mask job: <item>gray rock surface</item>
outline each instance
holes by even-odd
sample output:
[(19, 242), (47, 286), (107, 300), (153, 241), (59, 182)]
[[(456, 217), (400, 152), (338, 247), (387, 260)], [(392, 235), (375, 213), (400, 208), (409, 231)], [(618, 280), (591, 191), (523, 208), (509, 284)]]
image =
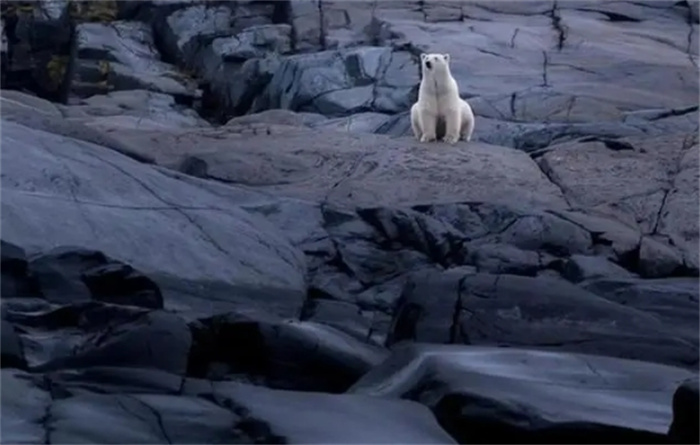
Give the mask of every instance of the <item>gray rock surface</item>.
[[(2, 179), (2, 411), (0, 441), (11, 443), (650, 443), (697, 441), (698, 290), (698, 19), (696, 2), (504, 1), (500, 2), (335, 0), (76, 2), (43, 0), (31, 3), (3, 2), (0, 11), (7, 48), (2, 53)], [(477, 118), (474, 141), (453, 146), (420, 143), (412, 139), (408, 111), (417, 94), (420, 52), (450, 53), (461, 96), (471, 103)]]
[[(440, 422), (460, 443), (481, 442), (524, 442), (595, 443), (600, 440), (622, 440), (626, 436), (642, 441), (664, 441), (671, 414), (667, 403), (677, 386), (692, 376), (691, 372), (661, 365), (578, 354), (554, 354), (546, 352), (494, 348), (426, 345), (417, 344), (399, 347), (388, 360), (365, 376), (351, 389), (350, 393), (421, 401), (431, 408)], [(563, 411), (558, 409), (563, 399), (576, 401), (571, 408)]]
[(95, 95), (68, 106), (63, 106), (60, 111), (71, 120), (84, 123), (92, 127), (103, 129), (107, 133), (119, 132), (126, 128), (139, 129), (179, 129), (193, 127), (208, 127), (209, 123), (203, 119), (193, 110), (177, 104), (173, 96), (144, 90), (130, 90), (126, 91), (117, 91), (104, 95)]
[(192, 97), (202, 93), (197, 91), (195, 81), (187, 78), (176, 70), (174, 66), (162, 62), (156, 49), (150, 26), (146, 23), (122, 21), (116, 21), (108, 24), (94, 23), (81, 23), (76, 28), (76, 57), (74, 71), (75, 78), (71, 81), (71, 87), (75, 95), (84, 97), (116, 90), (148, 89), (153, 91), (181, 97)]
[(673, 398), (673, 421), (669, 429), (669, 438), (673, 441), (681, 443), (692, 443), (700, 441), (700, 402), (700, 392), (697, 378), (690, 378), (682, 383), (677, 389)]
[[(530, 277), (505, 274), (474, 273), (471, 269), (453, 268), (446, 271), (420, 271), (409, 281), (400, 299), (387, 342), (391, 344), (406, 340), (433, 343), (461, 343), (471, 345), (502, 345), (581, 352), (672, 364), (678, 366), (695, 367), (698, 361), (697, 320), (692, 314), (697, 311), (697, 303), (687, 295), (698, 292), (697, 283), (686, 283), (686, 293), (680, 293), (672, 287), (657, 287), (656, 300), (649, 291), (641, 296), (625, 298), (615, 293), (613, 286), (590, 287), (595, 293), (581, 289), (561, 279), (547, 276)], [(636, 345), (629, 349), (630, 341)]]
[[(173, 374), (159, 374), (161, 388), (153, 387), (146, 373), (127, 375), (112, 367), (86, 371), (67, 371), (43, 377), (10, 370), (2, 370), (4, 414), (2, 418), (3, 439), (13, 443), (47, 438), (53, 443), (101, 443), (108, 437), (119, 437), (134, 443), (278, 443), (323, 443), (344, 441), (363, 442), (432, 444), (455, 443), (440, 427), (428, 409), (414, 402), (376, 398), (353, 394), (341, 395), (275, 390), (237, 383), (187, 379), (183, 381)], [(117, 380), (123, 385), (107, 389), (101, 386), (102, 379)], [(45, 390), (44, 378), (52, 382), (52, 391)], [(62, 395), (55, 398), (54, 393), (59, 391)], [(167, 386), (168, 380), (176, 385)], [(51, 416), (43, 417), (46, 410)], [(108, 418), (111, 422), (101, 423)]]
[[(553, 207), (566, 205), (561, 193), (544, 175), (527, 155), (517, 150), (485, 144), (457, 144), (453, 150), (434, 150), (409, 139), (396, 140), (382, 135), (362, 135), (279, 125), (244, 124), (200, 131), (143, 131), (115, 134), (118, 139), (133, 146), (142, 147), (162, 165), (176, 167), (186, 160), (195, 158), (205, 167), (203, 177), (231, 184), (244, 185), (286, 196), (347, 206), (406, 205), (461, 201), (500, 201), (547, 204)], [(206, 145), (196, 141), (208, 140)]]
[[(39, 252), (63, 245), (97, 249), (114, 258), (128, 263), (152, 276), (227, 284), (231, 286), (254, 286), (298, 300), (304, 296), (305, 260), (280, 233), (260, 218), (234, 207), (235, 197), (219, 195), (172, 178), (102, 147), (5, 121), (3, 125), (3, 158), (8, 169), (3, 177), (3, 237), (30, 252)], [(47, 213), (52, 215), (53, 223), (45, 224)], [(270, 255), (278, 259), (270, 263)]]

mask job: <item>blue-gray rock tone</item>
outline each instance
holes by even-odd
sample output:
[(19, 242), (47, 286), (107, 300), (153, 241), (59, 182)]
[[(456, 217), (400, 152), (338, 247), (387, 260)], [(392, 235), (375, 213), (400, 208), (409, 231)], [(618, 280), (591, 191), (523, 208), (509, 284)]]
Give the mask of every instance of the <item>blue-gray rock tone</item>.
[[(233, 443), (280, 444), (699, 443), (699, 282), (698, 1), (220, 0), (117, 1), (1, 2), (0, 171), (1, 334), (0, 443), (64, 444)], [(421, 52), (450, 53), (452, 73), (477, 116), (473, 140), (452, 145), (415, 141), (407, 112), (417, 97)]]

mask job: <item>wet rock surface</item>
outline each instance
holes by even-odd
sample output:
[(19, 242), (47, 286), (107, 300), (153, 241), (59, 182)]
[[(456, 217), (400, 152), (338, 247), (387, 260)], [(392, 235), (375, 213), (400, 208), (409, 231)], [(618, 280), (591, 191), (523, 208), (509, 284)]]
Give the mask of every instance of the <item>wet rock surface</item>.
[[(434, 1), (77, 2), (3, 2), (2, 125), (2, 442), (23, 443), (697, 443), (698, 356), (698, 161), (697, 6), (695, 2), (442, 2)], [(461, 95), (471, 103), (477, 117), (474, 141), (453, 145), (417, 143), (410, 135), (408, 109), (417, 96), (420, 52), (449, 52)]]

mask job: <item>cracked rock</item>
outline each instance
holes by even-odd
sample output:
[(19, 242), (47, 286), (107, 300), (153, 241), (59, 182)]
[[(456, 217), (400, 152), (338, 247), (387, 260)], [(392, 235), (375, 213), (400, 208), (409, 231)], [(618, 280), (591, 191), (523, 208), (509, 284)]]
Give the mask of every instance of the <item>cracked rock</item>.
[[(441, 424), (460, 443), (494, 443), (517, 442), (558, 443), (612, 441), (617, 442), (640, 441), (663, 442), (671, 419), (668, 401), (678, 384), (692, 375), (690, 371), (663, 365), (569, 353), (558, 353), (490, 347), (443, 345), (402, 345), (381, 365), (366, 375), (350, 389), (350, 393), (384, 397), (396, 397), (419, 401), (429, 406)], [(570, 402), (572, 398), (576, 400), (575, 409), (555, 409)], [(614, 415), (600, 409), (604, 406), (615, 411)]]
[(145, 308), (158, 309), (163, 307), (163, 298), (160, 290), (154, 282), (128, 265), (109, 259), (102, 252), (67, 248), (58, 248), (30, 259), (29, 271), (37, 281), (42, 290), (42, 296), (48, 301), (55, 303), (64, 303), (91, 301), (100, 301), (108, 303), (137, 306)]
[(284, 59), (261, 96), (257, 98), (253, 105), (252, 111), (260, 111), (270, 108), (281, 108), (296, 111), (315, 112), (328, 116), (341, 116), (361, 112), (377, 112), (394, 113), (410, 107), (419, 81), (417, 64), (409, 53), (388, 48), (363, 47), (351, 49), (290, 56)]
[[(403, 340), (432, 343), (460, 343), (474, 345), (498, 345), (593, 354), (642, 360), (684, 367), (696, 366), (697, 361), (697, 339), (690, 344), (673, 333), (673, 318), (664, 318), (635, 307), (625, 305), (580, 288), (560, 278), (546, 276), (530, 277), (501, 274), (477, 273), (471, 268), (454, 268), (446, 271), (423, 271), (415, 273), (405, 287), (397, 305), (387, 344), (394, 344)], [(629, 338), (635, 338), (635, 349), (628, 348)]]
[(76, 57), (74, 71), (74, 78), (70, 80), (72, 93), (80, 97), (86, 97), (100, 93), (104, 94), (111, 91), (143, 89), (172, 95), (176, 97), (193, 99), (202, 93), (197, 90), (195, 82), (183, 74), (174, 66), (163, 62), (156, 48), (150, 25), (139, 22), (116, 21), (109, 24), (93, 23), (81, 23), (76, 28)]

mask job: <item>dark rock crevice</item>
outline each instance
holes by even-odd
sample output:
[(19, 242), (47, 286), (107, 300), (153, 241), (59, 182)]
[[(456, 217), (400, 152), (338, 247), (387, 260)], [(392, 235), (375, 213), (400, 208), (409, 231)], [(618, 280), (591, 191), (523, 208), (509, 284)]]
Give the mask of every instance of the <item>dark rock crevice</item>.
[(559, 6), (557, 0), (553, 0), (552, 8), (549, 12), (549, 16), (552, 21), (552, 28), (557, 32), (556, 39), (556, 47), (558, 51), (562, 51), (566, 42), (568, 31), (566, 25), (562, 21), (560, 13)]
[(570, 208), (573, 207), (573, 203), (569, 199), (569, 197), (566, 189), (556, 177), (555, 173), (544, 158), (533, 161), (538, 167), (543, 174), (549, 181), (551, 183), (557, 187), (561, 193), (562, 196), (567, 203)]

